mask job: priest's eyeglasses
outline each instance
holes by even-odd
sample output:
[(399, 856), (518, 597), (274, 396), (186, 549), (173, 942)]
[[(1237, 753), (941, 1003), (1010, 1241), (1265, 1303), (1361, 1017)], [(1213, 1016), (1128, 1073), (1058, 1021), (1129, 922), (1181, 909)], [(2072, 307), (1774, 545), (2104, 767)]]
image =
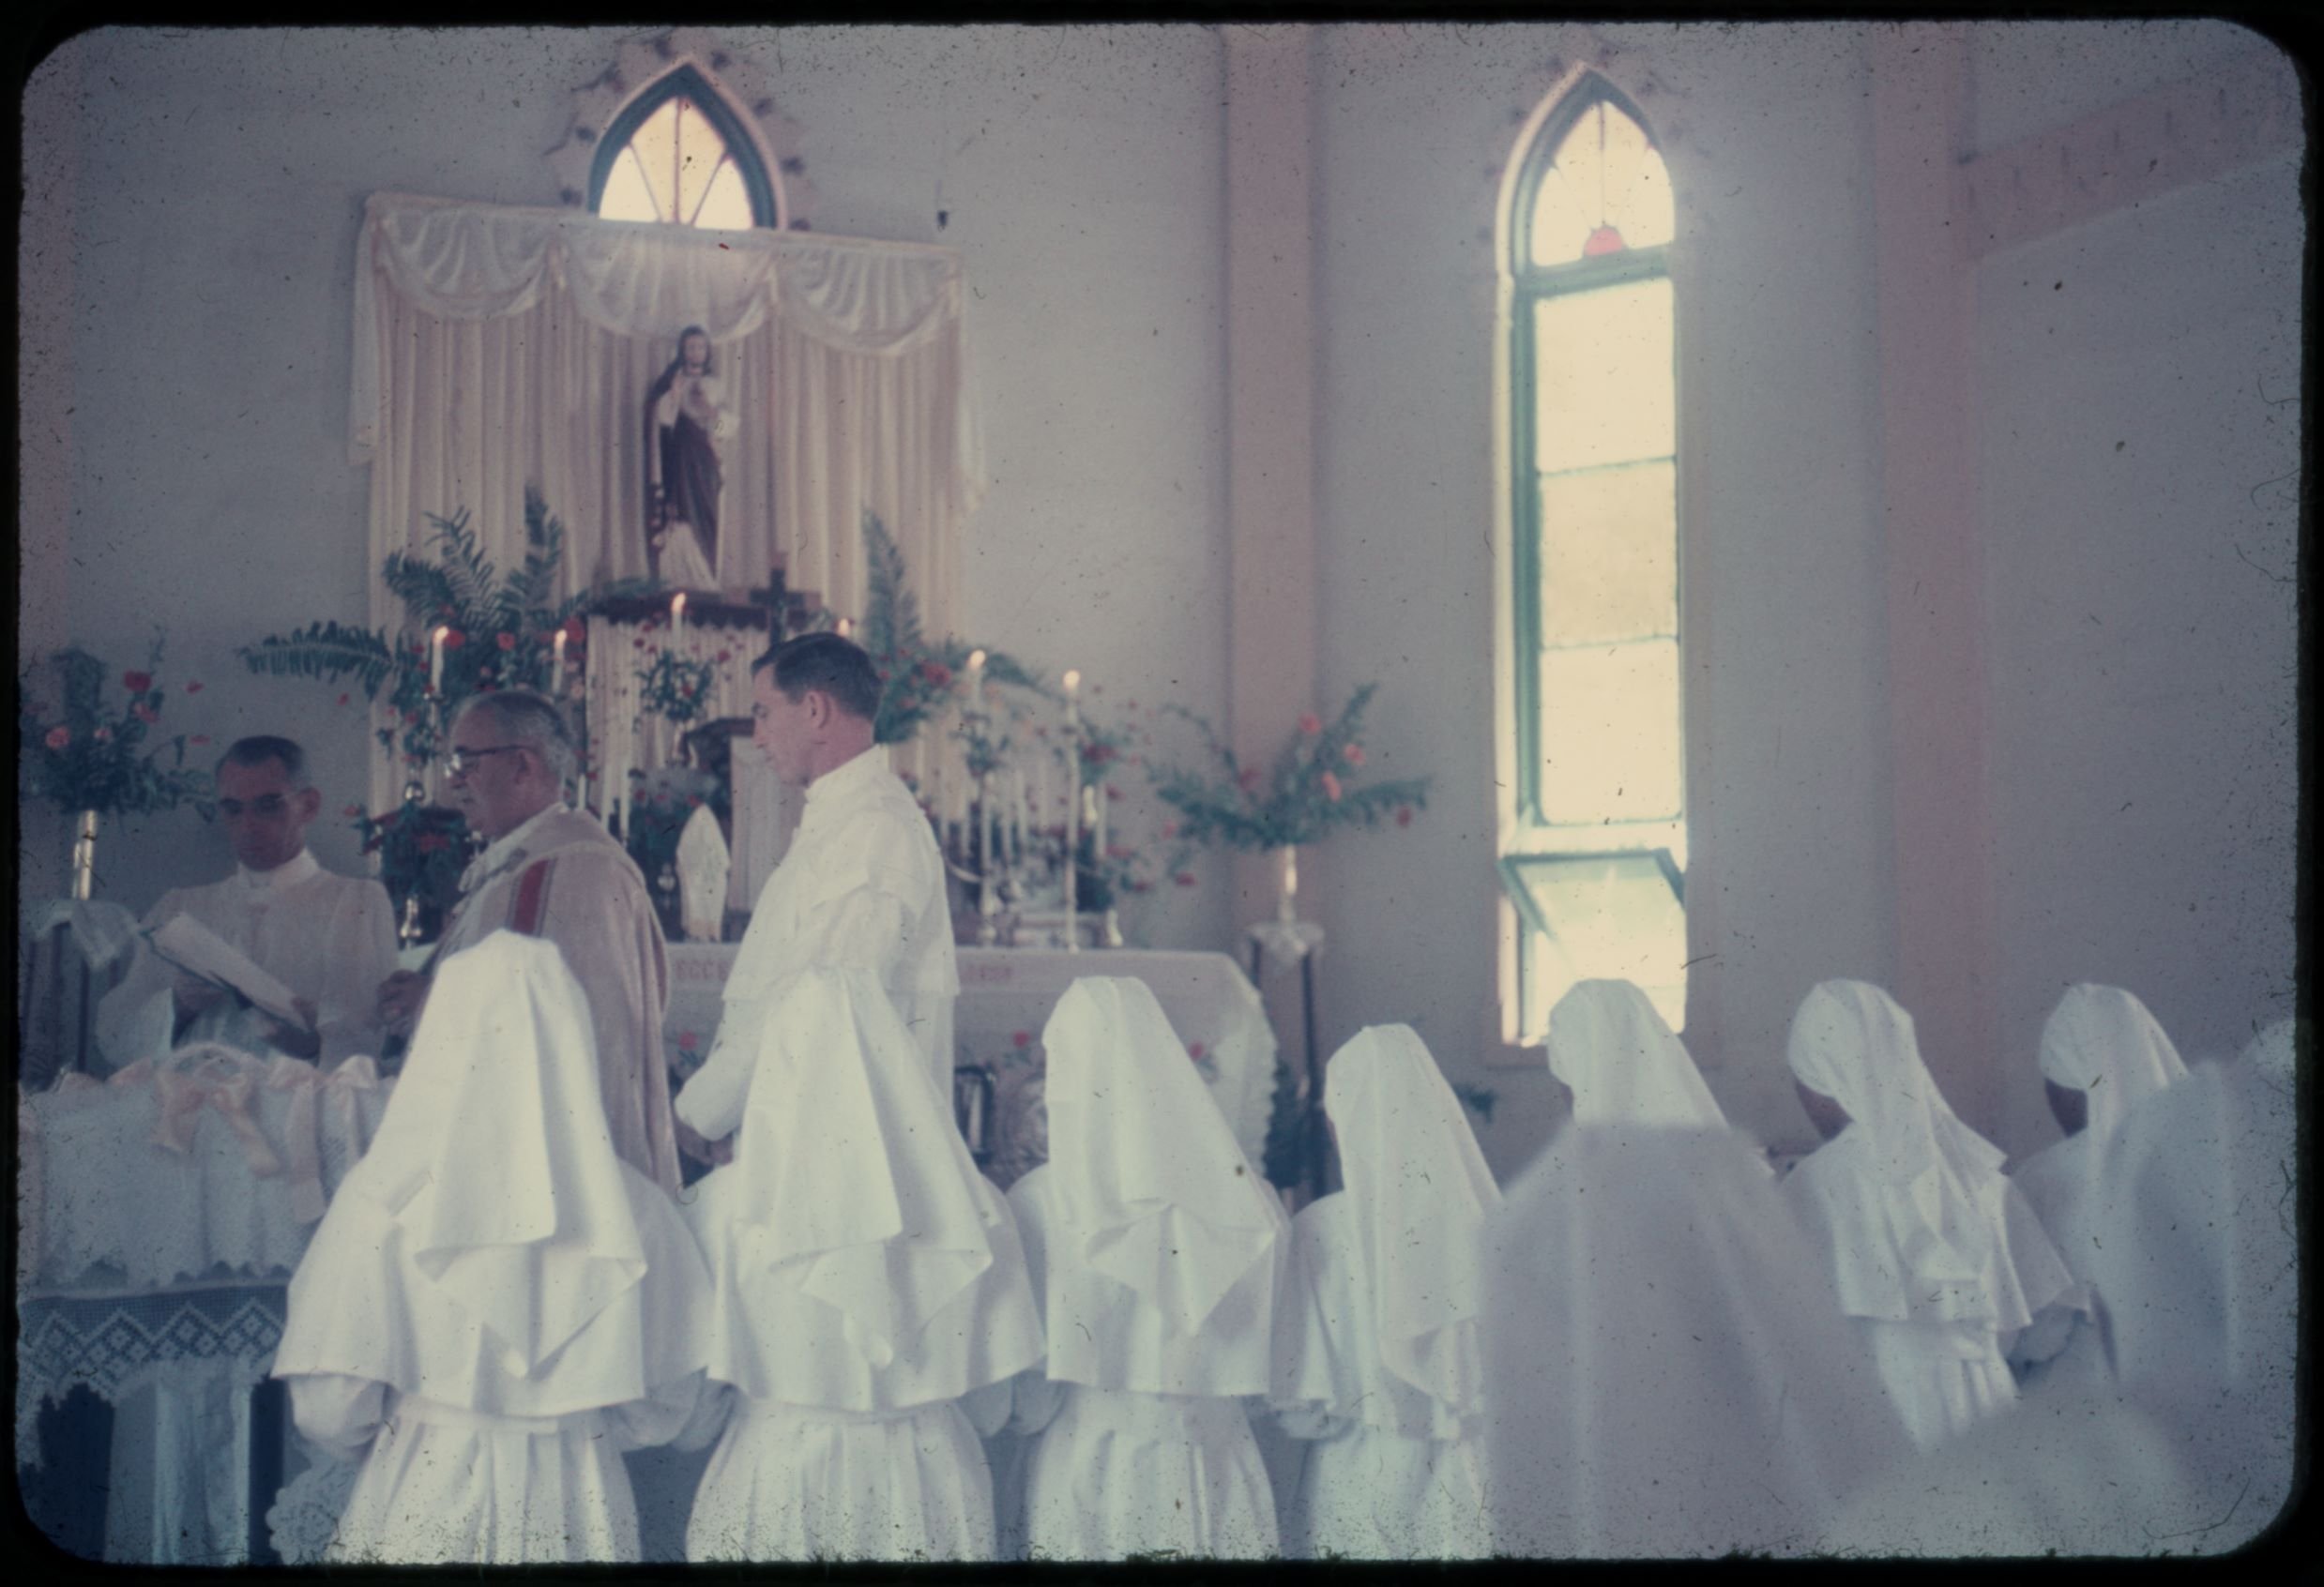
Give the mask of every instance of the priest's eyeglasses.
[(463, 777), (475, 767), (476, 763), (488, 756), (524, 749), (528, 746), (517, 744), (478, 748), (454, 748), (448, 758), (448, 772), (454, 778)]

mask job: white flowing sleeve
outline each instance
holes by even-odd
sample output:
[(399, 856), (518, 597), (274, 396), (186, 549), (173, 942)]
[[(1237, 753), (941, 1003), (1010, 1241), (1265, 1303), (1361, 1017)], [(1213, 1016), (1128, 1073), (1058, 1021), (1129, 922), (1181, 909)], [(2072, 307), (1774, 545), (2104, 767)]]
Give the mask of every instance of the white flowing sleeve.
[(384, 1034), (376, 1017), (379, 987), (398, 968), (392, 905), (383, 885), (367, 880), (359, 887), (348, 889), (348, 898), (331, 922), (328, 979), (317, 1005), (321, 1067), (327, 1072), (356, 1053), (378, 1053)]
[(690, 1430), (706, 1394), (706, 1373), (698, 1369), (672, 1383), (653, 1388), (645, 1398), (608, 1408), (604, 1423), (618, 1452), (672, 1443)]
[(305, 1438), (336, 1459), (359, 1459), (368, 1450), (385, 1417), (386, 1385), (376, 1381), (340, 1373), (301, 1373), (285, 1378), (293, 1423)]
[(761, 1017), (770, 999), (753, 999), (726, 1005), (710, 1052), (695, 1074), (682, 1086), (673, 1104), (677, 1119), (708, 1141), (718, 1141), (734, 1133), (740, 1122), (758, 1053), (757, 1031), (750, 1027)]

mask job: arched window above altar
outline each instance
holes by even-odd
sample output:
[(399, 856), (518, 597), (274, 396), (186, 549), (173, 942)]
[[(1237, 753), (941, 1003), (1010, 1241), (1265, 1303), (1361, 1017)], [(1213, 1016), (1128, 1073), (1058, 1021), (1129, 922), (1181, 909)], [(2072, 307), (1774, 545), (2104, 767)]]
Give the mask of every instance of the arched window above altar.
[(726, 230), (779, 226), (779, 208), (772, 181), (735, 114), (690, 66), (680, 66), (630, 102), (608, 129), (592, 166), (591, 206), (605, 219), (656, 221)]

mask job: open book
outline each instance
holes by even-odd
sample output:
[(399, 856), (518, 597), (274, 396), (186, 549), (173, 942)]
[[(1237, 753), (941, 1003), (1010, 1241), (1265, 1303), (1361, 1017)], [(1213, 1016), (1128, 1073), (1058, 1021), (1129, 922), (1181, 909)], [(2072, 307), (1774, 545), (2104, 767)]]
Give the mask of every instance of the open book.
[(236, 993), (252, 1005), (302, 1032), (314, 1029), (296, 1006), (291, 990), (258, 964), (190, 915), (180, 914), (146, 934), (157, 953), (180, 969), (203, 980)]

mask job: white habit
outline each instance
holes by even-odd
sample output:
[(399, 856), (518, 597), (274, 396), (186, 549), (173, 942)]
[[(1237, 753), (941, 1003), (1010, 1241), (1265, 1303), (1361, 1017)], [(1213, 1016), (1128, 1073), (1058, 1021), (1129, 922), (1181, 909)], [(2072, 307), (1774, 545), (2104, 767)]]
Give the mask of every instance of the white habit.
[[(790, 976), (811, 968), (865, 968), (875, 975), (919, 1045), (942, 1095), (951, 1096), (952, 1012), (959, 987), (942, 863), (928, 820), (888, 762), (888, 749), (876, 746), (811, 783), (797, 829), (784, 857), (761, 892), (724, 988), (725, 1008), (710, 1056), (687, 1089), (697, 1092), (698, 1112), (738, 1119), (757, 1051), (757, 1024), (766, 1019), (767, 1001)], [(722, 1053), (738, 1042), (734, 1057), (722, 1063)]]
[(696, 1185), (687, 1217), (708, 1257), (716, 1288), (708, 1367), (712, 1393), (678, 1442), (696, 1448), (718, 1436), (686, 1533), (690, 1561), (992, 1559), (995, 1548), (992, 1488), (979, 1434), (996, 1430), (1009, 1411), (1009, 1379), (1041, 1359), (1040, 1319), (1012, 1220), (998, 1191), (980, 1176), (911, 1037), (869, 971), (812, 971), (793, 979), (759, 1032), (757, 1061), (732, 1161)]
[(1688, 1052), (1642, 990), (1625, 979), (1587, 979), (1577, 983), (1552, 1007), (1545, 1052), (1551, 1072), (1572, 1093), (1572, 1123), (1628, 1131), (1666, 1128), (1725, 1129), (1728, 1123)]
[(1796, 1014), (1787, 1048), (1790, 1067), (1800, 1083), (1835, 1100), (1852, 1122), (1797, 1166), (1784, 1186), (1786, 1196), (1827, 1256), (1843, 1308), (1865, 1339), (1915, 1443), (1928, 1448), (2015, 1400), (2015, 1387), (2002, 1347), (2039, 1309), (2067, 1294), (2074, 1281), (2023, 1198), (1999, 1171), (2005, 1155), (1952, 1114), (1918, 1052), (1911, 1018), (1880, 989), (1860, 981), (1831, 980), (1812, 989)]
[(670, 1199), (615, 1155), (600, 1104), (586, 1001), (553, 945), (505, 932), (442, 962), (408, 1061), (372, 1145), (341, 1187), (290, 1287), (288, 1322), (273, 1371), (288, 1381), (295, 1425), (315, 1444), (363, 1462), (327, 1558), (337, 1561), (486, 1564), (637, 1559), (634, 1502), (618, 1451), (671, 1439), (697, 1404), (706, 1353), (710, 1276)]
[(1716, 1557), (1733, 1550), (1811, 1553), (1854, 1480), (1901, 1459), (1910, 1447), (1863, 1346), (1843, 1318), (1819, 1255), (1796, 1224), (1758, 1152), (1727, 1129), (1590, 1126), (1570, 1121), (1510, 1188), (1504, 1210), (1489, 1221), (1484, 1246), (1483, 1402), (1496, 1548), (1527, 1557)]
[[(270, 872), (241, 869), (220, 884), (167, 891), (147, 914), (144, 926), (156, 929), (179, 914), (190, 915), (317, 1007), (321, 1046), (317, 1063), (327, 1070), (355, 1053), (378, 1053), (382, 1033), (376, 1020), (377, 987), (396, 969), (396, 941), (392, 907), (380, 882), (329, 873), (304, 849)], [(171, 995), (176, 970), (141, 943), (136, 965), (123, 984), (108, 995), (97, 1017), (99, 1043), (114, 1068), (169, 1050), (175, 1016)], [(265, 1037), (266, 1017), (231, 1000), (190, 1021), (182, 1041), (216, 1040), (266, 1056), (275, 1050)]]
[(672, 1122), (670, 1080), (662, 1033), (670, 984), (663, 934), (643, 878), (624, 849), (595, 818), (556, 804), (492, 843), (463, 875), (461, 899), (448, 924), (435, 958), (439, 962), (503, 929), (554, 943), (586, 995), (600, 1078), (600, 1093), (617, 1156), (675, 1196), (682, 1181)]
[(2041, 1380), (2097, 1388), (2115, 1380), (2108, 1292), (2138, 1282), (2139, 1246), (2108, 1247), (2098, 1230), (2111, 1200), (2129, 1191), (2104, 1176), (2109, 1142), (2135, 1109), (2187, 1076), (2186, 1066), (2160, 1024), (2134, 995), (2119, 988), (2084, 984), (2070, 988), (2044, 1024), (2038, 1063), (2045, 1081), (2085, 1095), (2085, 1127), (2034, 1155), (2011, 1174), (2078, 1283), (2070, 1296), (2041, 1310), (2010, 1349), (2022, 1383)]
[(1477, 1338), (1481, 1286), (1477, 1259), (1481, 1230), (1502, 1201), (1456, 1098), (1424, 1045), (1407, 1025), (1362, 1030), (1327, 1066), (1326, 1103), (1347, 1187), (1305, 1208), (1294, 1222), (1290, 1276), (1277, 1307), (1272, 1403), (1284, 1429), (1312, 1443), (1290, 1514), (1283, 1518), (1285, 1553), (1302, 1559), (1327, 1554), (1357, 1559), (1480, 1559), (1493, 1554), (1481, 1434), (1482, 1383)]
[(1243, 1401), (1268, 1393), (1273, 1313), (1290, 1234), (1279, 1200), (1244, 1155), (1148, 988), (1137, 980), (1087, 976), (1068, 989), (1044, 1030), (1050, 1159), (1016, 1182), (1010, 1193), (1045, 1321), (1046, 1368), (1018, 1377), (1010, 1430), (1038, 1437), (1025, 1460), (1025, 1531), (1035, 1557), (1101, 1560), (1165, 1550), (1182, 1557), (1266, 1558), (1279, 1551), (1274, 1501)]

